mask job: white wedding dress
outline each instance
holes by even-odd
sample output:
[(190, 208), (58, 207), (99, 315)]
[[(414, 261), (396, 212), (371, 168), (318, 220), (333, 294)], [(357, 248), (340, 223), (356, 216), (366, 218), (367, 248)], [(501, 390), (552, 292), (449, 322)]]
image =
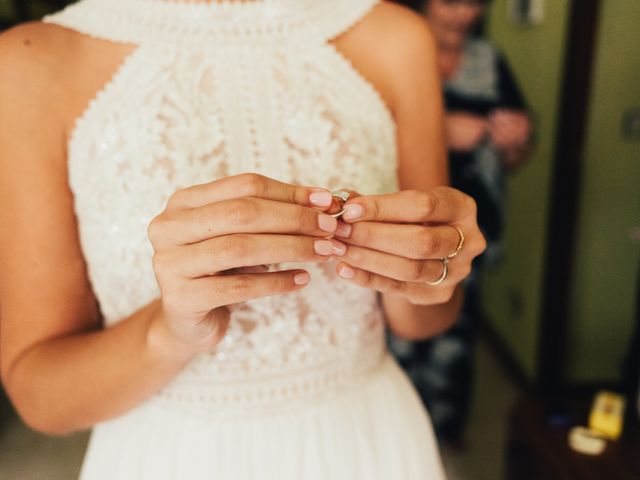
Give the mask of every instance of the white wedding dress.
[[(152, 268), (152, 248), (147, 239), (147, 223), (163, 209), (170, 195), (177, 189), (242, 172), (257, 172), (286, 182), (375, 193), (397, 190), (395, 125), (379, 94), (328, 41), (346, 31), (375, 5), (375, 0), (269, 0), (245, 2), (199, 3), (176, 0), (83, 0), (44, 20), (108, 41), (131, 43), (137, 46), (77, 120), (68, 149), (69, 183), (74, 195), (81, 242), (93, 287), (108, 327), (160, 296)], [(440, 479), (445, 478), (428, 416), (408, 379), (384, 349), (384, 319), (375, 293), (338, 280), (332, 264), (304, 266), (312, 275), (311, 284), (298, 292), (250, 301), (233, 311), (229, 332), (216, 349), (197, 358), (167, 386), (126, 415), (94, 426), (81, 479), (181, 480)]]

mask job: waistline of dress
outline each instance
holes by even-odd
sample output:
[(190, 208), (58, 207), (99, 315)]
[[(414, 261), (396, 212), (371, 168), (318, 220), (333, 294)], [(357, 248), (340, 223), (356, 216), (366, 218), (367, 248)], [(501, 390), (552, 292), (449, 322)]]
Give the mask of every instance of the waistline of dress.
[(191, 414), (220, 419), (246, 418), (287, 412), (314, 402), (326, 400), (344, 390), (356, 388), (366, 382), (370, 375), (379, 369), (388, 355), (385, 347), (383, 343), (374, 349), (370, 348), (353, 358), (343, 359), (302, 371), (267, 377), (247, 378), (240, 381), (220, 382), (195, 381), (171, 383), (154, 396), (149, 403), (159, 407)]

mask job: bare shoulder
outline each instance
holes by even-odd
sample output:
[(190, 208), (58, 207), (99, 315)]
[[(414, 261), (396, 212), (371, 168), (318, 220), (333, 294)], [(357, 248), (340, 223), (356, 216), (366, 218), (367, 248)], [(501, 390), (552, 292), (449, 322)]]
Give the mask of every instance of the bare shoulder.
[(374, 57), (381, 61), (390, 62), (399, 64), (409, 61), (415, 61), (416, 57), (432, 54), (435, 52), (435, 42), (429, 26), (425, 18), (408, 8), (394, 3), (386, 2), (380, 2), (372, 10), (353, 30), (354, 38), (357, 37), (367, 45)]
[(390, 48), (397, 48), (403, 51), (407, 51), (412, 49), (433, 47), (434, 43), (432, 34), (425, 17), (406, 7), (390, 2), (380, 2), (362, 22), (363, 27), (372, 29), (377, 35), (380, 42), (390, 43)]
[(72, 58), (80, 43), (79, 35), (66, 29), (53, 25), (40, 22), (34, 22), (19, 25), (8, 30), (0, 35), (0, 81), (0, 88), (5, 89), (9, 87), (29, 88), (34, 94), (38, 87), (45, 88), (54, 88), (60, 83), (54, 80), (63, 78), (63, 74), (69, 67), (66, 61)]
[[(47, 119), (50, 128), (58, 137), (66, 127), (65, 118), (73, 88), (71, 72), (76, 68), (75, 60), (82, 45), (82, 40), (79, 34), (55, 25), (38, 22), (33, 22), (16, 26), (0, 35), (0, 118), (15, 124), (39, 124), (41, 119)], [(25, 133), (25, 129), (19, 128), (15, 133)]]
[(105, 74), (113, 70), (114, 66), (131, 47), (93, 38), (78, 32), (53, 24), (41, 22), (30, 22), (13, 27), (0, 35), (0, 90), (14, 87), (32, 89), (31, 93), (35, 93), (39, 90), (46, 94), (55, 93), (74, 93), (74, 88), (81, 85), (87, 80), (91, 81), (90, 75), (96, 76), (98, 83)]
[(406, 83), (415, 77), (410, 72), (419, 72), (424, 79), (424, 72), (435, 69), (436, 50), (435, 41), (426, 19), (408, 8), (391, 2), (380, 2), (364, 18), (345, 34), (336, 40), (336, 45), (349, 57), (360, 70), (380, 91), (392, 108), (396, 102), (395, 97), (406, 89)]
[(58, 176), (63, 174), (65, 155), (65, 114), (68, 110), (70, 91), (68, 80), (72, 69), (70, 62), (78, 41), (70, 31), (59, 27), (37, 22), (17, 26), (0, 35), (0, 124), (4, 126), (0, 131), (0, 166), (6, 177), (10, 171), (15, 183), (33, 179), (33, 175), (27, 174), (33, 167), (40, 175)]
[(45, 118), (49, 127), (59, 127), (67, 134), (75, 119), (82, 111), (98, 89), (106, 82), (132, 47), (97, 39), (57, 25), (40, 22), (20, 24), (0, 35), (0, 106), (0, 115), (19, 115), (27, 121), (37, 123)]
[(73, 42), (78, 40), (78, 34), (70, 30), (57, 25), (38, 21), (34, 21), (17, 25), (0, 34), (0, 48), (2, 48), (4, 53), (11, 53), (12, 50), (19, 55), (21, 51), (17, 47), (29, 47), (33, 50), (43, 52), (53, 52), (60, 53), (59, 47), (69, 46)]
[(426, 70), (435, 66), (436, 50), (436, 43), (426, 19), (408, 8), (390, 2), (382, 2), (376, 6), (362, 24), (363, 28), (370, 29), (367, 33), (377, 61), (383, 63), (390, 77), (389, 81), (396, 83), (406, 80), (409, 73), (418, 69)]

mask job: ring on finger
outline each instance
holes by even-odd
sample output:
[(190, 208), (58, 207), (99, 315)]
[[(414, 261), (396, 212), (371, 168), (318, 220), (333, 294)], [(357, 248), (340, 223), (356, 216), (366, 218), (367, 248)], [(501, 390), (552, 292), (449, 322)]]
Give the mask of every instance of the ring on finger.
[(451, 227), (455, 228), (459, 235), (459, 241), (457, 246), (454, 252), (446, 257), (448, 259), (452, 259), (456, 257), (460, 252), (462, 249), (464, 245), (465, 239), (465, 237), (463, 233), (460, 228), (456, 227), (458, 226), (451, 225)]
[(349, 192), (342, 190), (338, 190), (333, 192), (332, 193), (332, 197), (338, 199), (341, 203), (340, 207), (340, 211), (336, 213), (329, 214), (335, 218), (339, 218), (344, 214), (346, 210), (344, 207), (344, 205), (350, 196)]
[(425, 283), (431, 286), (435, 286), (439, 285), (444, 282), (448, 274), (448, 268), (449, 258), (441, 258), (439, 259), (443, 266), (443, 271), (441, 275), (437, 280), (433, 281), (426, 281)]

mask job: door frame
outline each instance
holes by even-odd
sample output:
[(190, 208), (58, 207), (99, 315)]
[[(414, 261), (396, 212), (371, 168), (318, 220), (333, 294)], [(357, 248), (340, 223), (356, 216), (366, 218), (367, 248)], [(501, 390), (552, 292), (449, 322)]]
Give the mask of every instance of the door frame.
[(547, 227), (545, 268), (543, 278), (543, 294), (537, 354), (536, 387), (545, 392), (553, 392), (569, 388), (566, 376), (569, 322), (571, 317), (571, 300), (574, 289), (575, 251), (580, 210), (579, 199), (582, 184), (585, 148), (591, 103), (592, 84), (601, 4), (601, 0), (571, 0), (568, 33), (565, 51), (564, 69), (561, 90), (559, 116), (556, 132), (554, 160), (552, 167), (551, 196)]

